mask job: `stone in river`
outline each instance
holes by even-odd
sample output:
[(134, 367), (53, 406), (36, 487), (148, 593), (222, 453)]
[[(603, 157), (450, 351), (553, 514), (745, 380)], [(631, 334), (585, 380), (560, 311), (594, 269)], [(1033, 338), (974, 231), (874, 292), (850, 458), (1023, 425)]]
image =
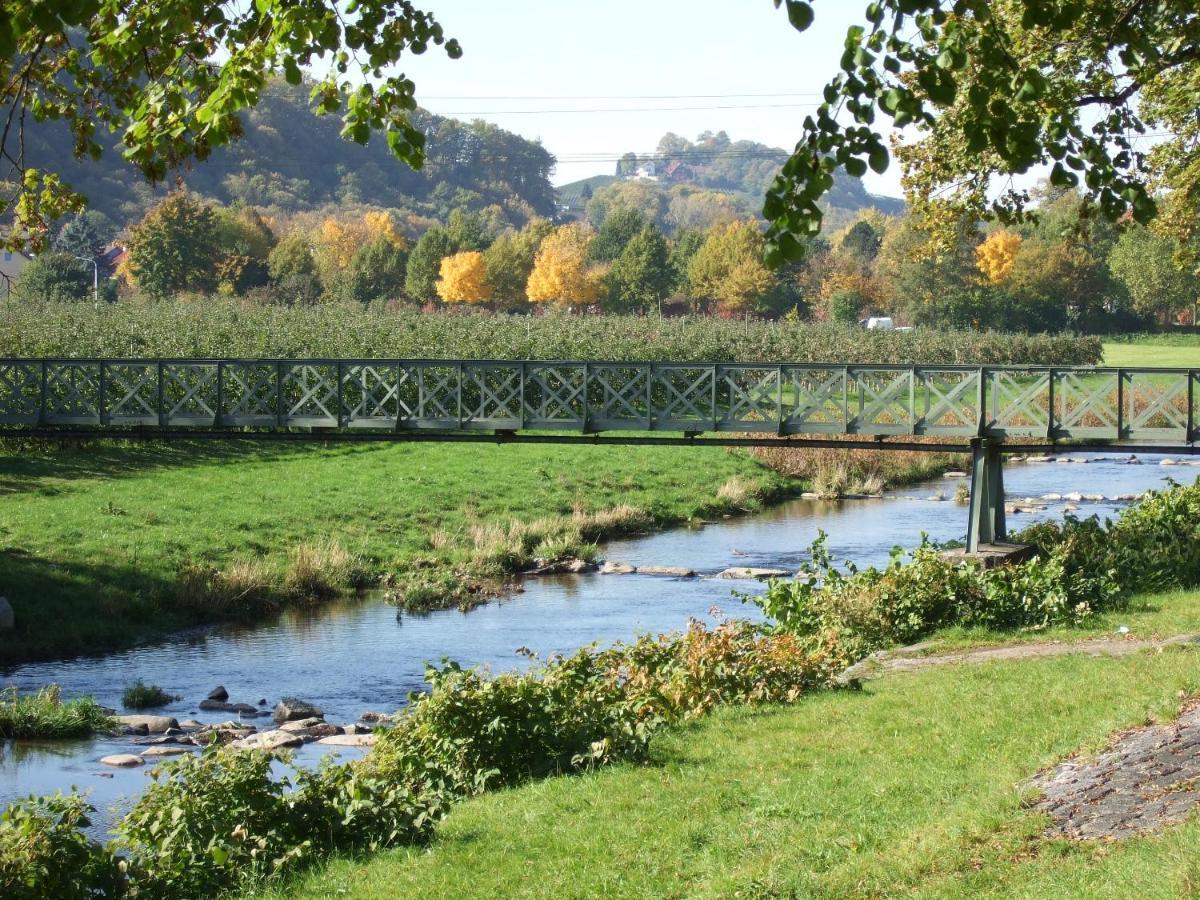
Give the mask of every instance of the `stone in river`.
[(206, 711), (233, 711), (233, 705), (218, 699), (207, 698), (198, 704), (199, 709)]
[(792, 573), (788, 570), (773, 568), (732, 567), (724, 570), (715, 577), (725, 579), (759, 579), (789, 577)]
[(148, 733), (161, 734), (172, 728), (179, 729), (179, 724), (175, 718), (167, 716), (155, 715), (124, 715), (115, 717), (118, 723), (135, 729), (146, 728)]
[(231, 746), (238, 749), (251, 749), (274, 750), (301, 746), (304, 742), (302, 736), (279, 730), (265, 732), (253, 734), (247, 737), (234, 741)]
[(312, 704), (294, 697), (283, 697), (275, 707), (273, 716), (275, 721), (279, 723), (310, 718), (317, 718), (323, 720), (324, 716), (321, 709)]
[(692, 569), (684, 567), (668, 566), (643, 566), (638, 568), (638, 573), (644, 575), (679, 577), (687, 578), (694, 577), (696, 573)]
[(637, 568), (629, 564), (617, 561), (605, 561), (599, 570), (601, 574), (632, 574), (637, 572)]
[(150, 747), (140, 753), (142, 757), (164, 757), (181, 755), (189, 752), (190, 748), (177, 745), (160, 745)]
[(218, 686), (207, 694), (207, 700), (220, 701), (227, 701), (229, 697), (229, 694), (224, 686)]
[(103, 764), (116, 767), (134, 767), (142, 765), (143, 761), (141, 757), (133, 754), (115, 754), (103, 757), (100, 761)]
[(376, 741), (376, 735), (372, 734), (342, 734), (325, 737), (317, 741), (318, 744), (334, 746), (372, 746)]

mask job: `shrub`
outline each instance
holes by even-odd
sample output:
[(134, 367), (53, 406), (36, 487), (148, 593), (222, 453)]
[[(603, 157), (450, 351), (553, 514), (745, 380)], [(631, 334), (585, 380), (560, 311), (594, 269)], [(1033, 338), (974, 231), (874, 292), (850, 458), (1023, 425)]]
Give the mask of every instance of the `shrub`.
[(90, 697), (83, 697), (64, 702), (61, 698), (60, 688), (52, 683), (34, 694), (20, 695), (15, 687), (0, 689), (0, 738), (11, 739), (34, 738), (60, 738), (83, 737), (112, 727), (113, 721), (106, 711)]
[(1150, 493), (1143, 501), (1125, 511), (1116, 523), (1068, 517), (1062, 523), (1040, 523), (1012, 536), (1013, 541), (1035, 545), (1038, 556), (1026, 562), (986, 570), (974, 562), (953, 562), (942, 559), (937, 548), (924, 542), (906, 561), (898, 547), (885, 568), (841, 573), (831, 565), (822, 537), (814, 543), (808, 581), (773, 582), (764, 595), (748, 598), (760, 606), (782, 631), (840, 647), (849, 663), (883, 646), (912, 641), (934, 629), (952, 624), (1002, 629), (1034, 629), (1081, 622), (1100, 611), (1122, 608), (1131, 593), (1200, 585), (1200, 484)]
[(155, 685), (147, 685), (140, 679), (135, 683), (125, 689), (122, 696), (122, 705), (129, 709), (144, 709), (164, 706), (181, 698), (168, 693), (160, 687)]
[(50, 797), (30, 797), (9, 806), (0, 816), (0, 895), (8, 900), (71, 900), (102, 897), (118, 897), (124, 893), (125, 882), (115, 857), (103, 847), (88, 838), (82, 829), (90, 826), (90, 815), (96, 810), (77, 794), (64, 795), (60, 792)]

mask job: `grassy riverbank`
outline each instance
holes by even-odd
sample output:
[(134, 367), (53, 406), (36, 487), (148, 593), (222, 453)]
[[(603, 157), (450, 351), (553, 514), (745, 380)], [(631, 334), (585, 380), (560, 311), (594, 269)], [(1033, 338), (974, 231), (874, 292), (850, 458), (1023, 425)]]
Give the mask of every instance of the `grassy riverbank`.
[[(1025, 808), (1024, 779), (1079, 748), (1101, 748), (1113, 730), (1175, 715), (1183, 696), (1200, 690), (1200, 648), (1173, 647), (1114, 659), (1082, 656), (937, 668), (869, 681), (861, 693), (819, 693), (791, 706), (758, 711), (730, 707), (687, 729), (669, 731), (654, 740), (650, 765), (624, 765), (577, 777), (551, 779), (461, 803), (439, 824), (433, 845), (332, 863), (275, 897), (474, 897), (690, 896), (799, 897), (921, 896), (1126, 897), (1188, 896), (1200, 881), (1200, 819), (1155, 834), (1106, 845), (1043, 839), (1044, 816)], [(1189, 592), (1140, 597), (1129, 611), (1105, 615), (1068, 635), (1107, 634), (1126, 623), (1135, 637), (1200, 630), (1200, 596)]]
[(530, 556), (587, 553), (586, 544), (606, 534), (749, 510), (800, 487), (743, 455), (712, 449), (412, 445), (281, 448), (234, 444), (9, 450), (0, 459), (0, 587), (16, 610), (17, 630), (0, 640), (0, 660), (16, 660), (132, 644), (184, 626), (262, 613), (284, 603), (310, 602), (387, 576), (452, 592), (518, 567)]
[[(747, 513), (807, 488), (807, 480), (778, 472), (743, 453), (714, 448), (440, 445), (273, 447), (247, 443), (5, 449), (0, 458), (0, 590), (16, 609), (17, 630), (0, 637), (0, 663), (129, 646), (192, 625), (261, 616), (285, 604), (312, 603), (365, 585), (389, 585), (398, 602), (420, 607), (477, 602), (535, 559), (591, 555), (595, 540), (694, 520)], [(929, 474), (930, 460), (881, 454), (883, 479), (899, 483)]]

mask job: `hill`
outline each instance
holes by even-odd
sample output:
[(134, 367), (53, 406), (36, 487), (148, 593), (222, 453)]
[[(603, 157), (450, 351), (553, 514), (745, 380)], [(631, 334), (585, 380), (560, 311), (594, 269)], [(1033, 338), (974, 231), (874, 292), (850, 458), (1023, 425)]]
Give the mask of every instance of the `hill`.
[[(618, 180), (639, 182), (641, 194), (658, 190), (664, 198), (664, 205), (669, 205), (671, 196), (688, 195), (693, 208), (701, 194), (710, 206), (738, 209), (758, 214), (766, 190), (790, 154), (786, 150), (751, 141), (733, 141), (722, 131), (703, 133), (693, 142), (669, 132), (661, 138), (655, 152), (641, 157), (629, 152), (618, 162), (616, 176), (607, 180), (605, 187)], [(869, 193), (860, 179), (838, 172), (833, 187), (822, 203), (826, 213), (825, 231), (833, 231), (850, 221), (863, 209), (876, 209), (888, 215), (902, 214), (906, 206), (902, 199)], [(564, 197), (565, 186), (559, 189), (560, 198)], [(576, 181), (569, 188), (584, 184)]]
[(57, 171), (118, 226), (137, 220), (160, 195), (180, 182), (197, 193), (226, 204), (241, 202), (281, 217), (331, 206), (371, 205), (409, 212), (417, 217), (445, 219), (455, 207), (474, 211), (497, 206), (503, 219), (518, 226), (533, 215), (552, 216), (556, 198), (548, 177), (555, 158), (541, 145), (482, 121), (464, 122), (419, 111), (413, 118), (427, 136), (428, 163), (418, 172), (393, 158), (380, 137), (363, 146), (341, 139), (337, 117), (317, 117), (309, 109), (307, 86), (290, 86), (280, 80), (267, 86), (260, 104), (243, 115), (244, 135), (239, 141), (214, 151), (211, 157), (169, 177), (167, 185), (148, 187), (137, 170), (122, 158), (116, 136), (108, 136), (106, 150), (99, 161), (73, 159), (70, 141), (60, 123), (44, 123), (27, 129), (26, 158), (34, 165)]

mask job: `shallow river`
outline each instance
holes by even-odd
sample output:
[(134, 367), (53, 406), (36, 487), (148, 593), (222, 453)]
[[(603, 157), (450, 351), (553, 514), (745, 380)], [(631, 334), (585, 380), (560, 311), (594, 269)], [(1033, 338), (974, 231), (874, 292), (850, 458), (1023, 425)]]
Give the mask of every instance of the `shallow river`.
[[(228, 720), (230, 713), (201, 713), (195, 705), (216, 685), (225, 685), (233, 702), (275, 701), (282, 696), (297, 696), (320, 705), (331, 723), (353, 722), (366, 710), (391, 711), (404, 703), (409, 692), (422, 689), (425, 663), (449, 657), (463, 664), (505, 669), (529, 664), (518, 648), (528, 648), (541, 656), (630, 638), (638, 633), (680, 630), (691, 617), (710, 621), (714, 615), (756, 617), (758, 608), (740, 602), (731, 591), (756, 592), (762, 584), (704, 578), (733, 565), (797, 569), (821, 529), (836, 560), (849, 559), (861, 565), (884, 562), (893, 545), (914, 546), (924, 531), (936, 542), (964, 537), (967, 509), (951, 500), (933, 502), (930, 495), (954, 496), (954, 478), (892, 492), (885, 499), (830, 502), (798, 499), (753, 517), (728, 519), (696, 529), (679, 529), (639, 539), (612, 542), (602, 549), (604, 558), (636, 564), (692, 567), (702, 577), (683, 579), (636, 575), (586, 575), (528, 579), (524, 592), (465, 614), (455, 611), (405, 616), (375, 598), (337, 605), (309, 614), (287, 613), (274, 623), (249, 630), (223, 630), (101, 657), (25, 665), (0, 673), (0, 681), (29, 691), (56, 681), (67, 695), (90, 694), (104, 705), (118, 707), (123, 688), (140, 678), (185, 698), (161, 710), (168, 715), (214, 722)], [(108, 769), (97, 761), (108, 753), (129, 752), (129, 740), (100, 738), (80, 742), (0, 742), (0, 807), (20, 796), (76, 786), (89, 791), (104, 820), (134, 795), (146, 781), (145, 769)], [(1102, 493), (1108, 498), (1160, 486), (1167, 477), (1190, 482), (1198, 474), (1190, 468), (1160, 466), (1158, 457), (1143, 455), (1141, 465), (1124, 465), (1124, 458), (1088, 456), (1088, 464), (1006, 464), (1006, 492), (1010, 499), (1054, 493)], [(1048, 503), (1045, 511), (1009, 516), (1009, 529), (1063, 514), (1065, 501)], [(1115, 516), (1125, 502), (1081, 502), (1078, 515)], [(331, 748), (308, 744), (297, 756), (311, 763)]]

